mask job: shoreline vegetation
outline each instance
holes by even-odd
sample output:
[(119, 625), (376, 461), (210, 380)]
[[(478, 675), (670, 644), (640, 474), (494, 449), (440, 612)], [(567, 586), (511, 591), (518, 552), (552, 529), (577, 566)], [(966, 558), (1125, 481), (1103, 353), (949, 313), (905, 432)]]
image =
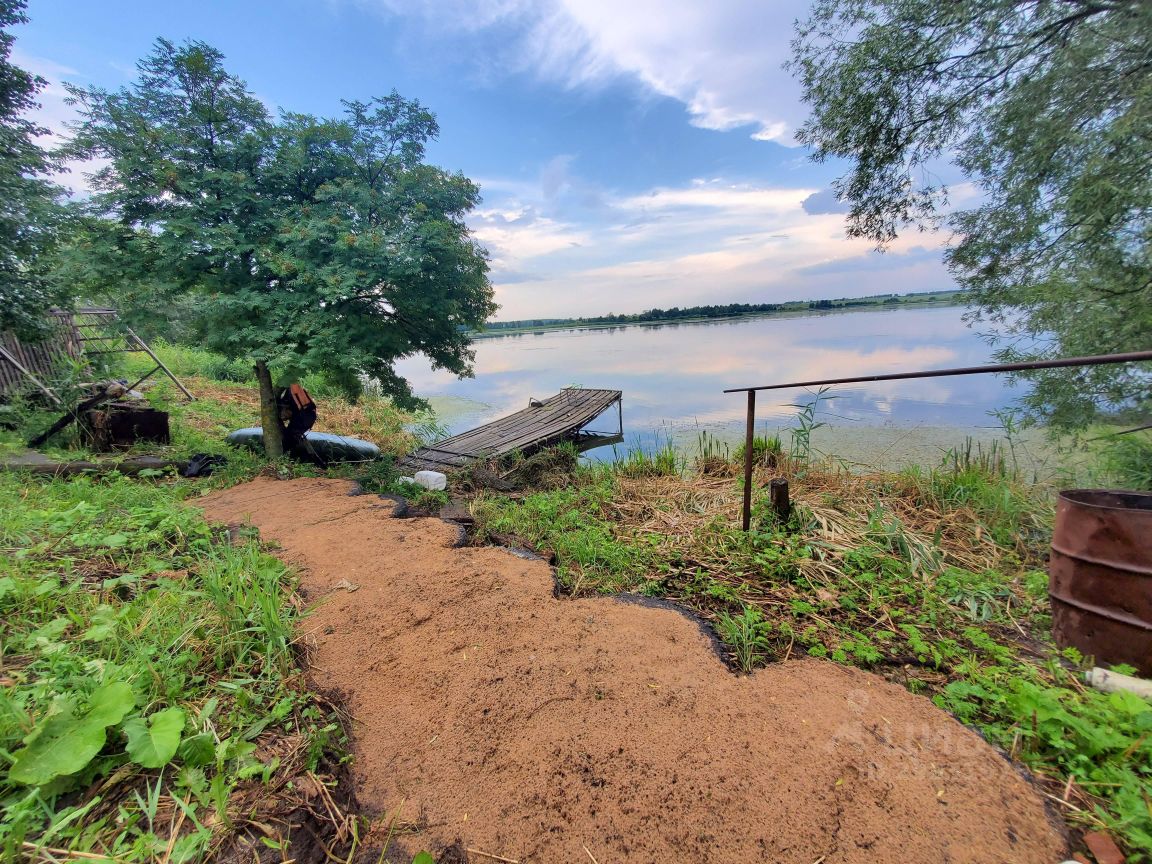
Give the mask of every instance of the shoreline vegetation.
[(872, 309), (900, 308), (912, 305), (952, 306), (964, 304), (963, 292), (958, 290), (871, 295), (865, 297), (790, 301), (779, 303), (741, 304), (737, 303), (686, 307), (654, 308), (640, 313), (573, 318), (528, 319), (486, 323), (483, 329), (472, 333), (473, 339), (570, 329), (606, 329), (631, 326), (645, 326), (754, 318), (781, 317)]
[[(62, 479), (0, 472), (0, 611), (6, 623), (0, 666), (0, 845), (3, 855), (47, 862), (59, 849), (126, 862), (189, 861), (229, 851), (264, 848), (297, 861), (377, 861), (394, 832), (386, 817), (356, 812), (347, 774), (347, 719), (313, 682), (294, 635), (309, 612), (292, 572), (255, 536), (210, 525), (184, 500), (261, 474), (283, 478), (324, 474), (316, 468), (225, 449), (222, 434), (255, 421), (259, 409), (250, 371), (200, 349), (159, 345), (160, 357), (190, 384), (199, 399), (184, 404), (167, 381), (147, 390), (148, 399), (172, 414), (173, 445), (148, 450), (179, 459), (195, 452), (227, 453), (229, 465), (209, 479), (187, 480), (168, 472)], [(566, 446), (451, 477), (450, 489), (476, 519), (472, 542), (533, 548), (554, 561), (561, 596), (636, 594), (672, 601), (713, 628), (735, 675), (802, 655), (867, 669), (930, 699), (1034, 773), (1041, 791), (1074, 830), (1107, 830), (1134, 855), (1152, 847), (1152, 817), (1146, 791), (1152, 780), (1152, 704), (1128, 694), (1101, 694), (1080, 683), (1091, 659), (1052, 644), (1043, 559), (1050, 539), (1054, 487), (1033, 481), (1017, 464), (1011, 441), (955, 447), (936, 467), (862, 471), (813, 451), (811, 416), (781, 437), (757, 438), (753, 531), (738, 531), (741, 451), (702, 433), (694, 447), (622, 454), (614, 464), (585, 464)], [(325, 404), (318, 429), (372, 439), (392, 458), (438, 433), (435, 417), (409, 415), (371, 392), (352, 405), (322, 378), (304, 382)], [(450, 497), (403, 484), (389, 460), (335, 467), (325, 474), (356, 480), (365, 492), (404, 495), (417, 510), (434, 516)], [(768, 504), (766, 483), (775, 476), (789, 479), (794, 511), (782, 521)], [(25, 433), (53, 419), (29, 410), (20, 429), (0, 432), (0, 454), (16, 450)], [(1118, 483), (1117, 465), (1100, 458), (1087, 482)], [(50, 451), (61, 458), (87, 455), (66, 434)]]

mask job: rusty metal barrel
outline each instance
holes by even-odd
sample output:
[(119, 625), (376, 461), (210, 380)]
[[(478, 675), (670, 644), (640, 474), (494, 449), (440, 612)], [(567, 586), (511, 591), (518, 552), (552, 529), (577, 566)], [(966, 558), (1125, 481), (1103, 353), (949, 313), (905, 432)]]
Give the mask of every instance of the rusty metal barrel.
[(1049, 565), (1049, 592), (1052, 606), (1054, 639), (1060, 646), (1074, 646), (1086, 655), (1093, 655), (1098, 663), (1112, 665), (1123, 663), (1136, 667), (1141, 675), (1152, 676), (1152, 493), (1087, 489), (1064, 491), (1059, 495)]

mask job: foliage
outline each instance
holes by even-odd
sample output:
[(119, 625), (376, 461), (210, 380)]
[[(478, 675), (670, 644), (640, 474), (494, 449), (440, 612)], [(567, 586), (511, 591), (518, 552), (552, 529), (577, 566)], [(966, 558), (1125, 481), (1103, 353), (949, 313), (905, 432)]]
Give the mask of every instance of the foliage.
[(936, 698), (937, 703), (966, 722), (978, 724), (985, 734), (1040, 773), (1075, 784), (1093, 794), (1107, 799), (1107, 807), (1097, 802), (1089, 818), (1117, 831), (1135, 849), (1152, 850), (1152, 813), (1148, 806), (1147, 790), (1152, 784), (1152, 704), (1128, 692), (1105, 694), (1078, 686), (1071, 674), (1056, 663), (1042, 670), (1026, 665), (991, 665), (977, 670), (967, 679), (951, 682)]
[(530, 495), (520, 501), (493, 495), (481, 498), (475, 506), (484, 536), (510, 535), (529, 548), (552, 551), (557, 557), (557, 580), (575, 593), (585, 589), (606, 592), (622, 590), (635, 583), (636, 574), (645, 572), (649, 559), (646, 549), (616, 540), (614, 527), (607, 517), (607, 508), (615, 489), (613, 475), (604, 469), (592, 467), (584, 469), (581, 482), (567, 487)]
[[(208, 526), (198, 512), (180, 503), (179, 487), (119, 478), (34, 481), (3, 474), (0, 483), (5, 518), (0, 525), (0, 613), (4, 618), (0, 711), (0, 857), (14, 861), (27, 841), (130, 861), (185, 861), (207, 856), (230, 828), (229, 796), (253, 777), (267, 784), (281, 766), (268, 742), (287, 736), (301, 743), (301, 764), (283, 766), (289, 771), (314, 769), (336, 727), (295, 682), (291, 640), (298, 609), (291, 601), (292, 582), (284, 566), (248, 538), (234, 544)], [(156, 817), (161, 804), (193, 830), (171, 835), (173, 819)]]
[[(1002, 361), (1146, 349), (1152, 332), (1152, 261), (1149, 248), (1152, 205), (1152, 6), (1142, 0), (1071, 0), (1062, 4), (1035, 0), (961, 0), (943, 5), (925, 0), (818, 0), (795, 40), (793, 64), (813, 113), (797, 137), (814, 148), (815, 159), (846, 158), (851, 169), (836, 185), (837, 196), (850, 202), (849, 232), (887, 245), (906, 225), (946, 225), (958, 239), (947, 255), (950, 269), (969, 294), (978, 318), (996, 327)], [(1028, 373), (1036, 386), (1022, 401), (1032, 416), (1066, 428), (1086, 425), (1097, 405), (1149, 405), (1149, 373), (1132, 365)], [(952, 213), (947, 206), (944, 161), (949, 159), (977, 189), (974, 207)]]
[[(767, 463), (773, 460), (778, 460), (783, 454), (783, 447), (779, 435), (766, 435), (760, 436), (754, 435), (752, 453), (754, 463)], [(742, 442), (736, 449), (733, 455), (734, 461), (743, 462), (746, 454), (746, 445)], [(702, 454), (705, 448), (701, 446)]]
[[(152, 346), (157, 355), (199, 398), (188, 403), (166, 378), (157, 375), (155, 386), (146, 392), (149, 401), (172, 414), (173, 450), (177, 453), (222, 452), (224, 435), (234, 430), (259, 423), (259, 408), (255, 392), (251, 388), (251, 367), (204, 349), (159, 342)], [(416, 439), (404, 428), (413, 418), (386, 398), (368, 392), (353, 405), (338, 387), (319, 374), (306, 377), (302, 382), (319, 404), (316, 430), (365, 439), (377, 444), (386, 455), (399, 456), (415, 447)], [(151, 369), (152, 365), (144, 355), (126, 355), (112, 374), (134, 379)], [(247, 461), (246, 451), (229, 450), (229, 459)], [(435, 419), (430, 415), (424, 415), (430, 423)]]
[(0, 0), (0, 284), (3, 288), (0, 310), (0, 330), (11, 329), (29, 338), (42, 334), (45, 326), (44, 311), (67, 300), (67, 292), (47, 275), (44, 261), (62, 217), (55, 200), (60, 191), (45, 178), (57, 165), (35, 141), (48, 132), (25, 117), (26, 113), (36, 106), (36, 96), (46, 82), (11, 63), (10, 58), (15, 39), (10, 29), (27, 21), (25, 0)]
[(811, 460), (814, 453), (811, 440), (814, 431), (827, 425), (824, 421), (817, 421), (816, 417), (821, 400), (825, 401), (838, 397), (832, 396), (827, 396), (828, 387), (821, 387), (809, 402), (799, 403), (790, 406), (797, 409), (796, 425), (789, 430), (792, 440), (790, 455), (802, 462), (807, 462)]
[(673, 476), (680, 472), (683, 462), (670, 439), (666, 439), (662, 442), (657, 440), (654, 447), (651, 451), (638, 447), (630, 449), (622, 458), (618, 457), (614, 463), (615, 470), (624, 476), (637, 477)]
[(200, 41), (179, 45), (160, 39), (131, 86), (115, 92), (68, 87), (81, 116), (69, 153), (108, 160), (94, 176), (88, 231), (73, 251), (71, 271), (95, 293), (114, 284), (126, 309), (153, 309), (173, 298), (192, 295), (198, 300), (196, 328), (206, 346), (230, 359), (247, 358), (257, 364), (264, 399), (270, 399), (272, 384), (260, 367), (274, 368), (287, 381), (318, 371), (354, 398), (368, 377), (400, 402), (415, 402), (407, 383), (393, 371), (394, 359), (416, 353), (426, 354), (435, 366), (461, 375), (469, 373), (468, 327), (479, 327), (494, 309), (485, 253), (471, 237), (463, 217), (479, 202), (478, 188), (466, 178), (424, 163), (424, 145), (439, 133), (432, 113), (394, 93), (368, 102), (345, 102), (344, 116), (334, 120), (287, 112), (274, 120), (240, 80), (226, 71), (221, 53)]
[(754, 667), (770, 658), (771, 644), (768, 637), (770, 626), (756, 606), (745, 606), (739, 614), (733, 615), (721, 611), (716, 623), (717, 630), (724, 642), (732, 647), (737, 665), (743, 672), (751, 672)]
[(1109, 485), (1129, 489), (1143, 491), (1152, 491), (1152, 436), (1147, 432), (1119, 435), (1109, 435), (1095, 445), (1102, 471), (1102, 480)]

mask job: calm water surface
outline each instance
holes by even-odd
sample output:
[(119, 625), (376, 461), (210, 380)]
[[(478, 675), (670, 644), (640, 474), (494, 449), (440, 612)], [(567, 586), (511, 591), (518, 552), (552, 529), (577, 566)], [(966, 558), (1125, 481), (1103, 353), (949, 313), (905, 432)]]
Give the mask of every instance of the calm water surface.
[[(605, 329), (575, 329), (478, 339), (474, 379), (459, 380), (416, 358), (399, 363), (396, 371), (408, 378), (417, 394), (429, 398), (440, 419), (455, 433), (527, 406), (530, 397), (545, 398), (566, 385), (618, 389), (624, 392), (624, 447), (651, 447), (658, 441), (695, 442), (702, 430), (733, 443), (742, 435), (745, 395), (722, 393), (725, 388), (857, 375), (974, 365), (990, 362), (990, 348), (963, 320), (960, 306), (844, 312), (785, 318), (766, 318)], [(979, 439), (999, 435), (999, 425), (991, 413), (1012, 403), (1014, 392), (1000, 376), (981, 375), (839, 386), (830, 391), (818, 418), (830, 424), (815, 437), (823, 451), (871, 462), (934, 461), (944, 449), (971, 435)], [(794, 423), (796, 404), (811, 400), (812, 392), (784, 391), (758, 394), (758, 431), (785, 429)], [(615, 431), (615, 411), (589, 428)]]

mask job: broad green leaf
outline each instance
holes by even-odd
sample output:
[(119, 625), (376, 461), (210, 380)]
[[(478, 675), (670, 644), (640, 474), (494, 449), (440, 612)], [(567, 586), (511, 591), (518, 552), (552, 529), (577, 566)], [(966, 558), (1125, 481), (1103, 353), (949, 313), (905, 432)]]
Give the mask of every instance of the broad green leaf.
[(74, 702), (65, 698), (56, 699), (45, 718), (25, 740), (26, 746), (15, 753), (9, 776), (12, 781), (28, 785), (42, 785), (60, 776), (69, 775), (81, 770), (100, 752), (106, 741), (106, 727), (119, 723), (134, 706), (135, 698), (129, 685), (123, 682), (113, 682), (97, 689), (92, 695), (87, 712), (76, 718)]
[(135, 707), (135, 695), (130, 685), (124, 682), (112, 682), (97, 689), (90, 699), (86, 721), (106, 726), (117, 724)]
[(182, 742), (178, 750), (180, 759), (186, 766), (199, 767), (214, 763), (216, 757), (214, 737), (208, 733), (201, 733), (187, 738)]
[(28, 785), (43, 785), (60, 776), (72, 774), (84, 768), (101, 750), (106, 740), (105, 727), (74, 717), (70, 705), (62, 703), (57, 713), (51, 713), (33, 733), (34, 738), (28, 745), (14, 754), (14, 760), (9, 772), (9, 780)]
[(127, 544), (128, 540), (128, 536), (121, 533), (114, 533), (105, 536), (99, 541), (98, 545), (111, 548), (118, 548)]
[(29, 641), (40, 639), (48, 641), (54, 641), (68, 629), (72, 622), (69, 618), (61, 616), (56, 618), (29, 634)]
[(412, 859), (412, 864), (436, 864), (435, 858), (429, 853), (425, 851), (421, 851)]
[(100, 642), (104, 641), (111, 637), (115, 631), (115, 627), (114, 623), (101, 623), (89, 627), (84, 633), (82, 638), (87, 641)]
[(116, 614), (112, 607), (107, 605), (100, 605), (93, 613), (91, 617), (91, 624), (81, 637), (86, 641), (104, 641), (114, 634), (116, 627)]
[(1129, 716), (1137, 716), (1143, 713), (1152, 712), (1152, 704), (1134, 693), (1122, 690), (1110, 694), (1109, 699), (1111, 706)]
[(185, 722), (185, 712), (179, 707), (171, 707), (152, 714), (146, 721), (142, 718), (133, 718), (124, 724), (124, 731), (128, 738), (127, 753), (133, 761), (146, 768), (158, 768), (167, 764), (177, 752)]

